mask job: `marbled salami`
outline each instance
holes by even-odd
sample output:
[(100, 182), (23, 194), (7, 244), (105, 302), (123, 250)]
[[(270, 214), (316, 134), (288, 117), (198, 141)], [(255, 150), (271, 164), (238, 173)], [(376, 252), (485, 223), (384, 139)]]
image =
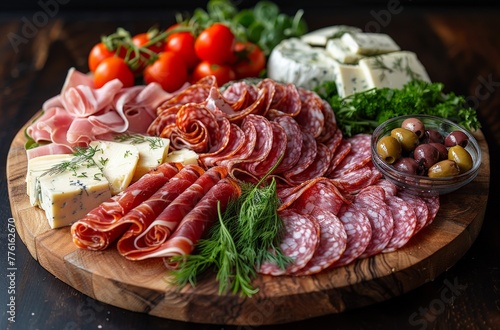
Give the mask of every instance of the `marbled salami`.
[(298, 123), (302, 128), (304, 130), (308, 132), (315, 138), (319, 137), (323, 130), (325, 123), (325, 118), (322, 110), (323, 106), (322, 99), (314, 92), (299, 88), (299, 92), (301, 103), (301, 110), (295, 118)]
[(429, 219), (429, 209), (426, 202), (423, 199), (404, 190), (399, 190), (396, 195), (401, 198), (405, 201), (412, 205), (416, 215), (417, 219), (416, 228), (415, 226), (414, 234), (418, 233), (421, 229), (425, 227)]
[(293, 168), (283, 173), (284, 178), (288, 180), (290, 178), (302, 172), (308, 168), (312, 164), (316, 158), (317, 152), (317, 144), (313, 136), (309, 132), (302, 131), (302, 135), (303, 141), (301, 148), (301, 154), (298, 161)]
[(383, 253), (395, 251), (405, 245), (413, 235), (416, 227), (417, 219), (415, 212), (412, 206), (399, 197), (392, 195), (388, 195), (385, 200), (391, 212), (394, 222), (394, 229), (393, 234), (389, 242), (382, 251)]
[(284, 130), (286, 134), (287, 142), (286, 147), (285, 154), (281, 162), (278, 166), (275, 172), (280, 173), (285, 172), (291, 169), (298, 161), (301, 155), (301, 150), (303, 142), (302, 134), (299, 126), (293, 118), (289, 116), (278, 116), (273, 121), (279, 124)]
[(351, 146), (351, 150), (336, 167), (332, 174), (334, 178), (337, 177), (364, 166), (371, 161), (371, 135), (367, 134), (357, 134), (347, 139)]

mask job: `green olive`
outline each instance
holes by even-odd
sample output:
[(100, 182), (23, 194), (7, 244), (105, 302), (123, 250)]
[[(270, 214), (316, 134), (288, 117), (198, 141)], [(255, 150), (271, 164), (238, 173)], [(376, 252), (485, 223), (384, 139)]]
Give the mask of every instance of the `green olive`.
[(440, 178), (451, 177), (459, 174), (460, 170), (457, 164), (452, 160), (444, 160), (435, 164), (429, 168), (428, 172), (428, 176), (432, 178)]
[(401, 145), (397, 139), (392, 136), (388, 135), (383, 137), (378, 141), (377, 146), (377, 152), (380, 157), (388, 164), (393, 164), (401, 155), (402, 149)]
[(414, 150), (419, 143), (419, 139), (417, 135), (412, 131), (409, 130), (405, 128), (396, 128), (391, 131), (391, 135), (399, 141), (402, 147), (403, 151), (408, 152), (410, 152)]
[(460, 172), (462, 173), (466, 172), (471, 169), (473, 165), (473, 161), (471, 156), (468, 151), (461, 146), (459, 145), (455, 145), (457, 146), (450, 147), (448, 150), (448, 159), (453, 161), (457, 163), (458, 167), (460, 168)]

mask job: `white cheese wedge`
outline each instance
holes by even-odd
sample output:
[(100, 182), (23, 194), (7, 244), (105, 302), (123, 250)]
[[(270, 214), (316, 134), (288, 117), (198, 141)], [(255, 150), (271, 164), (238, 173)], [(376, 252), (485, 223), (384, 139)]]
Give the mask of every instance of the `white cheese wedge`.
[(349, 26), (345, 25), (335, 25), (331, 26), (322, 28), (312, 31), (301, 36), (301, 40), (307, 43), (312, 46), (321, 46), (325, 47), (328, 40), (332, 38), (336, 38), (340, 37), (342, 33), (349, 32), (353, 33), (362, 32), (362, 30), (356, 27)]
[(39, 190), (36, 188), (40, 186), (37, 184), (37, 180), (42, 174), (46, 172), (54, 166), (63, 162), (72, 159), (73, 155), (69, 154), (56, 154), (52, 155), (46, 155), (33, 158), (28, 160), (27, 167), (26, 183), (27, 187), (27, 193), (30, 199), (30, 204), (33, 206), (39, 206)]
[(346, 97), (359, 92), (365, 91), (374, 87), (375, 87), (372, 82), (367, 80), (365, 72), (357, 65), (338, 64), (338, 73), (335, 81), (337, 88), (338, 94), (342, 97)]
[(380, 33), (344, 33), (341, 38), (342, 42), (354, 53), (364, 55), (372, 55), (383, 54), (400, 50), (400, 47), (396, 43), (389, 35)]
[(102, 172), (109, 183), (112, 195), (116, 195), (128, 187), (132, 180), (139, 160), (139, 149), (133, 145), (109, 141), (104, 141), (98, 140), (90, 143), (90, 147), (95, 148), (96, 150), (93, 158), (98, 165), (102, 167)]
[(351, 51), (349, 47), (347, 47), (339, 37), (334, 39), (329, 39), (326, 44), (326, 50), (333, 58), (342, 63), (347, 64), (353, 64), (357, 62), (364, 56)]
[(169, 153), (166, 158), (164, 162), (176, 162), (181, 163), (185, 165), (190, 164), (198, 164), (198, 159), (199, 157), (197, 153), (191, 150), (187, 149), (179, 149), (181, 150), (176, 150)]
[(83, 165), (57, 174), (40, 176), (37, 181), (39, 192), (39, 206), (45, 211), (49, 224), (51, 228), (57, 228), (67, 226), (80, 219), (85, 216), (88, 212), (111, 197), (110, 185), (102, 173), (99, 167), (95, 166), (87, 166)]
[(401, 51), (382, 55), (364, 58), (359, 61), (359, 65), (363, 71), (369, 85), (379, 88), (387, 87), (392, 88), (400, 88), (413, 79), (419, 79), (430, 83), (430, 79), (424, 67), (417, 57), (415, 53), (408, 51)]
[(335, 66), (339, 63), (327, 54), (325, 49), (312, 47), (303, 41), (297, 38), (290, 38), (284, 40), (274, 48), (270, 55), (267, 67), (268, 77), (276, 81), (284, 83), (292, 83), (297, 86), (312, 90), (323, 82), (335, 80)]
[(141, 178), (145, 174), (165, 161), (169, 150), (170, 140), (166, 138), (136, 134), (131, 135), (127, 134), (121, 134), (116, 136), (115, 137), (115, 141), (135, 146), (139, 152), (139, 159), (132, 180), (134, 182)]

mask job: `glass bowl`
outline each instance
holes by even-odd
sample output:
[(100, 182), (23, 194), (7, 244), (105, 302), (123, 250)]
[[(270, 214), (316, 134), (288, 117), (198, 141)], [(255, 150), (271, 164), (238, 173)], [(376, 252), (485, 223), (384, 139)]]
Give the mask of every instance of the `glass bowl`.
[[(478, 174), (481, 162), (481, 151), (478, 143), (471, 133), (452, 121), (437, 117), (425, 115), (408, 115), (393, 118), (383, 123), (375, 129), (372, 135), (371, 145), (372, 161), (376, 167), (384, 176), (388, 180), (411, 193), (420, 195), (445, 194), (456, 190), (464, 186), (473, 180)], [(377, 142), (383, 137), (390, 134), (392, 129), (400, 127), (403, 121), (408, 118), (417, 118), (422, 121), (426, 129), (432, 129), (438, 131), (444, 136), (453, 131), (460, 130), (468, 136), (469, 142), (465, 148), (471, 156), (474, 164), (470, 170), (452, 177), (440, 178), (431, 178), (421, 175), (415, 175), (399, 172), (392, 166), (383, 161), (377, 152)]]

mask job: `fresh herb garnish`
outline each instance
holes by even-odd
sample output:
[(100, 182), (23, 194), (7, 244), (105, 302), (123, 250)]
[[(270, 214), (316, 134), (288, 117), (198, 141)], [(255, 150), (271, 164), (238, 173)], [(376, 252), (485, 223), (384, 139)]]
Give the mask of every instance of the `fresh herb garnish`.
[(133, 134), (125, 133), (123, 134), (115, 135), (114, 140), (120, 142), (126, 142), (134, 145), (137, 144), (141, 144), (146, 142), (149, 143), (149, 146), (151, 150), (159, 149), (160, 148), (164, 146), (164, 140), (158, 137), (151, 137), (138, 134)]
[(337, 93), (335, 82), (331, 81), (325, 82), (317, 88), (316, 92), (332, 106), (338, 125), (346, 136), (350, 136), (360, 133), (372, 133), (375, 128), (385, 121), (396, 116), (416, 114), (425, 114), (445, 118), (457, 123), (468, 130), (480, 129), (480, 125), (477, 115), (476, 110), (468, 106), (464, 97), (452, 93), (443, 93), (444, 85), (441, 83), (430, 83), (414, 79), (400, 89), (382, 88), (376, 88), (341, 98)]
[(97, 146), (94, 147), (90, 146), (85, 148), (83, 147), (76, 147), (73, 153), (74, 157), (67, 161), (62, 162), (53, 166), (42, 174), (41, 176), (48, 175), (54, 175), (59, 174), (65, 171), (72, 171), (76, 173), (76, 169), (83, 166), (90, 167), (96, 166), (101, 168), (96, 162), (94, 158), (95, 154), (103, 151)]

